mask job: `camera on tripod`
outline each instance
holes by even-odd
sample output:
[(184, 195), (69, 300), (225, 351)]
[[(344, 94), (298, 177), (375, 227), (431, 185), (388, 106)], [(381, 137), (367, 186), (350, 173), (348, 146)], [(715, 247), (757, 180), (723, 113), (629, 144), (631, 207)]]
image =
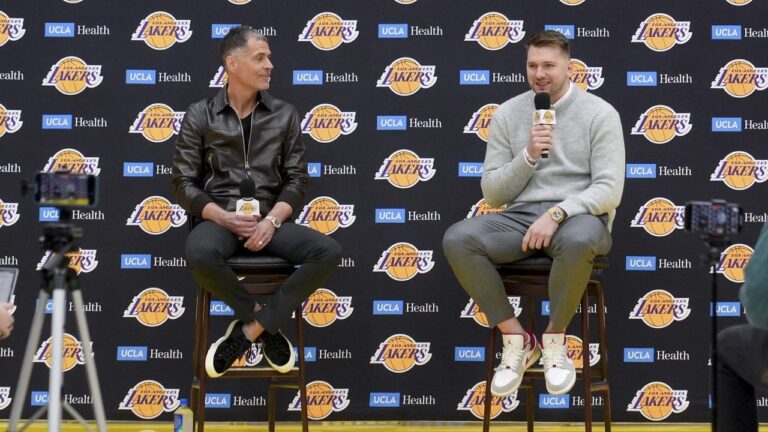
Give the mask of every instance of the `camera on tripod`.
[(729, 203), (723, 200), (714, 199), (710, 201), (690, 201), (685, 204), (685, 229), (693, 233), (697, 233), (706, 239), (726, 239), (731, 235), (741, 233), (743, 226), (743, 209), (737, 204), (733, 203)]

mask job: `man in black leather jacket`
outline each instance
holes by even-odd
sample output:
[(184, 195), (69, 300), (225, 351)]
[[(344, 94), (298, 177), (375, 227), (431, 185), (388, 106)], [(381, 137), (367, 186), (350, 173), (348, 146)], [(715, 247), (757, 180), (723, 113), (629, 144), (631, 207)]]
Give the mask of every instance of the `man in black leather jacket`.
[[(206, 370), (211, 377), (221, 376), (257, 340), (261, 341), (265, 358), (277, 371), (286, 372), (293, 367), (295, 360), (291, 345), (278, 329), (290, 318), (292, 311), (331, 276), (341, 259), (341, 247), (335, 240), (309, 228), (288, 221), (294, 211), (304, 203), (308, 178), (307, 167), (297, 111), (293, 106), (268, 94), (272, 65), (268, 40), (251, 27), (233, 27), (221, 43), (221, 59), (228, 76), (228, 84), (215, 96), (192, 104), (186, 112), (176, 143), (172, 187), (175, 198), (198, 222), (187, 239), (186, 254), (188, 265), (198, 285), (233, 308), (237, 319), (230, 324), (225, 334), (212, 345), (206, 358)], [(225, 262), (228, 257), (245, 249), (281, 257), (301, 265), (264, 305), (258, 304), (243, 288)], [(255, 198), (259, 203), (260, 216), (236, 214), (235, 207), (240, 195), (240, 184), (245, 179), (252, 179), (255, 185)]]

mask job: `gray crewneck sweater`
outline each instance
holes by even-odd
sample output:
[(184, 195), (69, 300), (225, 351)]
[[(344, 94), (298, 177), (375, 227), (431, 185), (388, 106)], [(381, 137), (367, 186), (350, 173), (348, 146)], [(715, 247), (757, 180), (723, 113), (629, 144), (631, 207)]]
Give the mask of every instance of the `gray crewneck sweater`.
[(481, 184), (485, 200), (492, 206), (507, 204), (513, 207), (519, 203), (556, 201), (569, 217), (584, 213), (596, 215), (608, 214), (610, 228), (622, 195), (625, 170), (625, 154), (623, 132), (618, 112), (609, 104), (595, 95), (574, 88), (569, 95), (557, 103), (555, 107), (557, 124), (554, 128), (552, 149), (548, 159), (540, 159), (534, 168), (525, 161), (523, 153), (529, 142), (534, 106), (534, 93), (529, 91), (504, 102), (496, 111), (492, 119)]

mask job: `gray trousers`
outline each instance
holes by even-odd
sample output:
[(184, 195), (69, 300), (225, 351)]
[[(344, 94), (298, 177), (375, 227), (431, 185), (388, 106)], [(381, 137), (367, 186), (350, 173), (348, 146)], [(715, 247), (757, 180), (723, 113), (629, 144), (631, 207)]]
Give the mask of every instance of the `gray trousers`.
[[(457, 222), (446, 231), (443, 241), (444, 252), (461, 286), (485, 312), (490, 326), (494, 326), (515, 316), (508, 302), (503, 283), (494, 265), (521, 260), (539, 252), (535, 250), (522, 251), (522, 240), (528, 228), (555, 203), (523, 203), (500, 213), (484, 215)], [(542, 251), (554, 259), (549, 279), (550, 320), (555, 328), (564, 328), (570, 323), (591, 274), (594, 256), (608, 254), (612, 244), (611, 236), (606, 226), (607, 217), (584, 214), (567, 218), (556, 231), (548, 247)]]

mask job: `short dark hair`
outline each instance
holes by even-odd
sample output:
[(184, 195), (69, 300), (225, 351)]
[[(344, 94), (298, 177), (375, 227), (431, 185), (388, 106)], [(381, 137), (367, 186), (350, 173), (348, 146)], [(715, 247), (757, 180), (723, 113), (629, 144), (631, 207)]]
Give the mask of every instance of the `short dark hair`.
[(566, 53), (570, 58), (570, 44), (567, 38), (561, 33), (556, 31), (549, 30), (540, 32), (533, 35), (527, 40), (525, 46), (527, 51), (529, 47), (533, 46), (537, 47), (548, 46), (554, 46), (558, 47)]
[(227, 34), (223, 39), (220, 46), (220, 53), (222, 65), (226, 68), (226, 58), (233, 53), (233, 52), (246, 46), (250, 38), (254, 38), (258, 41), (263, 41), (268, 43), (268, 41), (261, 31), (255, 29), (249, 26), (239, 26), (231, 28)]

